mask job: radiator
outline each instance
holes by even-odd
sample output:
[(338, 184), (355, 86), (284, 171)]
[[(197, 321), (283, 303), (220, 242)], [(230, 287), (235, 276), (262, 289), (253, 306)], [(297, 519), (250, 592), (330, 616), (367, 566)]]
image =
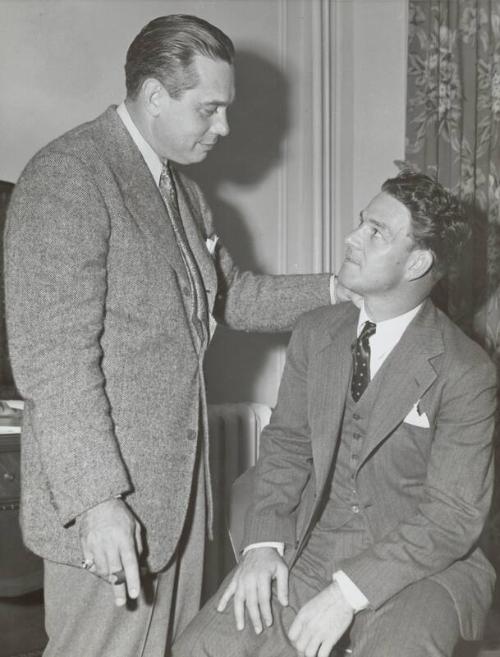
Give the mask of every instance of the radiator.
[(210, 458), (214, 499), (214, 541), (208, 543), (205, 558), (204, 599), (213, 594), (224, 577), (234, 565), (235, 559), (228, 536), (227, 523), (232, 483), (239, 475), (256, 462), (260, 433), (269, 421), (271, 410), (267, 405), (250, 403), (235, 403), (231, 404), (208, 405), (210, 443)]

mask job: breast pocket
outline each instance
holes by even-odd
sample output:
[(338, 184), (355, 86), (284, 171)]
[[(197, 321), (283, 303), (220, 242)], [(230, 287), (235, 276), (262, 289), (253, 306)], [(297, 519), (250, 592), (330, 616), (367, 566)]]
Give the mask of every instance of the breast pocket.
[(398, 477), (405, 478), (414, 481), (424, 480), (426, 476), (428, 463), (432, 446), (433, 432), (430, 427), (426, 427), (416, 426), (407, 422), (403, 422), (395, 432), (386, 445), (388, 449), (385, 458), (389, 460), (393, 471), (397, 473)]

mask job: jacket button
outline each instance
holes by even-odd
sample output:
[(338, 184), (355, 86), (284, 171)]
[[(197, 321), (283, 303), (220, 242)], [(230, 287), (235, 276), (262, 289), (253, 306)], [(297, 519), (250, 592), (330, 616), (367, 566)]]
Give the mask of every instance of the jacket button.
[(189, 429), (191, 430), (188, 430), (187, 437), (188, 440), (193, 441), (197, 439), (197, 435), (198, 435), (197, 431), (193, 429)]
[(187, 286), (183, 286), (182, 288), (182, 292), (184, 296), (188, 296), (187, 297), (191, 295), (191, 291), (189, 287)]
[(360, 415), (358, 413), (354, 413), (353, 415), (353, 419), (356, 420), (357, 420), (361, 419)]
[(360, 510), (358, 505), (355, 504), (351, 506), (352, 512), (356, 514), (359, 513), (359, 509)]

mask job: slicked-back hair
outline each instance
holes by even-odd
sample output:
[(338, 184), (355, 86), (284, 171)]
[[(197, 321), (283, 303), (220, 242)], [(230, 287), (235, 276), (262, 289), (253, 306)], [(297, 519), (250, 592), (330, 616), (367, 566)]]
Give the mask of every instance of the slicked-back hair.
[(195, 56), (200, 55), (232, 64), (234, 57), (234, 47), (232, 41), (219, 29), (203, 19), (191, 15), (174, 14), (156, 18), (146, 25), (134, 39), (127, 52), (125, 69), (127, 97), (133, 99), (137, 97), (144, 81), (149, 78), (157, 79), (163, 84), (172, 98), (179, 98), (185, 90), (195, 87), (199, 80), (192, 62)]
[(435, 180), (424, 174), (412, 171), (402, 171), (399, 175), (384, 182), (381, 189), (395, 198), (407, 207), (411, 215), (412, 237), (417, 248), (429, 249), (433, 254), (434, 260), (433, 273), (438, 278), (442, 277), (456, 264), (465, 244), (469, 238), (471, 233), (470, 224), (462, 206), (458, 199)]

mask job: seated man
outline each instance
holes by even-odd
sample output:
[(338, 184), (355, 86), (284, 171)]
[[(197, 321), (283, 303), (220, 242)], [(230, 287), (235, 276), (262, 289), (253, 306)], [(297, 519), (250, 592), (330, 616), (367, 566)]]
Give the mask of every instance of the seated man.
[(343, 284), (364, 297), (360, 311), (350, 303), (318, 309), (302, 316), (291, 338), (277, 405), (269, 426), (263, 431), (250, 508), (246, 516), (243, 557), (218, 594), (202, 610), (174, 645), (174, 657), (296, 657), (326, 657), (348, 629), (353, 657), (451, 656), (460, 635), (466, 639), (479, 638), (492, 595), (494, 572), (477, 545), (490, 504), (492, 489), (492, 436), (496, 396), (494, 368), (485, 353), (434, 306), (429, 296), (434, 285), (457, 257), (470, 231), (457, 202), (443, 187), (422, 174), (404, 172), (383, 184), (382, 190), (361, 213), (360, 225), (346, 239), (346, 254), (339, 276)]

